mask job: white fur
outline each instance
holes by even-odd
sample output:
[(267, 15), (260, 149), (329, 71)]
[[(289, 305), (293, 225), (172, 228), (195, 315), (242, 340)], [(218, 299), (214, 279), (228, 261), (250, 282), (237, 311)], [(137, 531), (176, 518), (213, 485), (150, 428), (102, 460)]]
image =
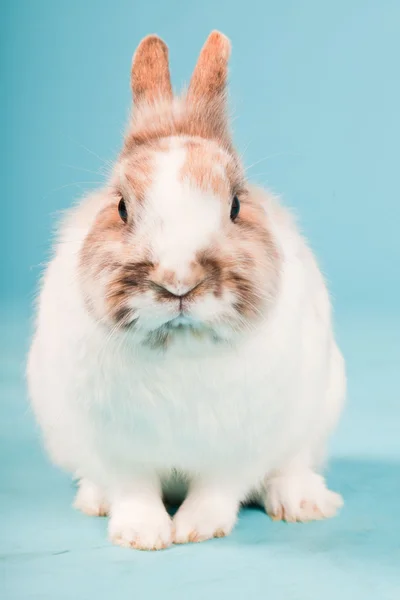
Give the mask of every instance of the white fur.
[(79, 480), (78, 486), (78, 491), (75, 498), (74, 505), (75, 508), (90, 516), (106, 516), (109, 511), (109, 504), (103, 493), (102, 489), (91, 481), (84, 478)]
[[(100, 192), (73, 209), (64, 226), (55, 256), (46, 272), (40, 298), (36, 333), (29, 356), (28, 379), (33, 408), (43, 431), (46, 446), (54, 462), (84, 479), (75, 505), (92, 515), (110, 511), (110, 536), (116, 543), (141, 548), (167, 547), (173, 539), (173, 528), (161, 500), (161, 487), (175, 471), (182, 473), (189, 483), (188, 497), (174, 519), (176, 542), (194, 541), (228, 533), (233, 529), (239, 504), (255, 494), (273, 516), (296, 520), (333, 515), (341, 500), (326, 489), (323, 479), (314, 473), (322, 461), (326, 440), (339, 414), (345, 390), (344, 364), (333, 337), (328, 294), (317, 264), (285, 209), (265, 193), (263, 201), (272, 233), (283, 262), (278, 299), (257, 328), (225, 345), (184, 337), (163, 354), (146, 349), (135, 340), (114, 334), (87, 313), (78, 282), (77, 265), (80, 247), (98, 211), (108, 202), (108, 195)], [(142, 215), (143, 237), (151, 226), (154, 253), (168, 266), (184, 274), (191, 257), (217, 229), (222, 218), (221, 200), (176, 183), (176, 174), (182, 159), (180, 148), (159, 158), (159, 173), (149, 198), (158, 199), (157, 208)], [(229, 298), (218, 300), (206, 297), (195, 309), (192, 320), (200, 322), (225, 311)], [(172, 317), (166, 310), (153, 306), (151, 296), (142, 298), (141, 315), (149, 328)]]

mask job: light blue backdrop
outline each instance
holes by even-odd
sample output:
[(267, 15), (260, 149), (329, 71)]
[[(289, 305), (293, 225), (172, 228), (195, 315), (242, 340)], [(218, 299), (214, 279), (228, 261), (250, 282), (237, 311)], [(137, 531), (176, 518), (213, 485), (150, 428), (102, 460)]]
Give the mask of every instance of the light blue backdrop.
[[(0, 591), (5, 600), (79, 600), (132, 598), (176, 600), (267, 598), (274, 600), (398, 600), (400, 596), (400, 468), (400, 375), (400, 207), (399, 190), (400, 92), (400, 0), (75, 0), (2, 0), (0, 22), (0, 166), (1, 170), (0, 273)], [(118, 151), (130, 104), (129, 75), (132, 52), (142, 37), (155, 31), (169, 43), (173, 79), (177, 89), (188, 80), (205, 37), (216, 27), (232, 38), (231, 92), (235, 137), (253, 179), (268, 185), (294, 209), (319, 258), (333, 291), (338, 336), (346, 357), (349, 380), (349, 404), (333, 440), (329, 484), (344, 494), (345, 506), (338, 519), (301, 526), (272, 523), (261, 511), (242, 511), (236, 530), (230, 538), (148, 554), (113, 548), (107, 541), (105, 519), (89, 519), (70, 509), (73, 492), (69, 477), (52, 468), (44, 457), (27, 403), (23, 371), (31, 327), (27, 318), (43, 262), (48, 256), (50, 235), (60, 211), (68, 207), (80, 194), (102, 182), (105, 165)]]
[(173, 79), (177, 89), (189, 79), (200, 48), (211, 29), (218, 28), (232, 38), (231, 93), (235, 136), (240, 150), (245, 151), (246, 166), (259, 162), (249, 171), (256, 181), (267, 184), (296, 210), (329, 278), (339, 309), (392, 303), (399, 294), (400, 245), (399, 240), (400, 207), (399, 192), (400, 89), (399, 65), (400, 47), (400, 3), (396, 0), (205, 0), (201, 2), (117, 0), (68, 0), (8, 0), (2, 21), (3, 95), (1, 149), (3, 178), (1, 234), (2, 254), (1, 294), (11, 298), (30, 295), (47, 252), (49, 236), (59, 210), (68, 207), (81, 192), (102, 181), (102, 160), (112, 160), (118, 150), (130, 103), (129, 74), (132, 53), (141, 38), (151, 31), (160, 34), (169, 44)]

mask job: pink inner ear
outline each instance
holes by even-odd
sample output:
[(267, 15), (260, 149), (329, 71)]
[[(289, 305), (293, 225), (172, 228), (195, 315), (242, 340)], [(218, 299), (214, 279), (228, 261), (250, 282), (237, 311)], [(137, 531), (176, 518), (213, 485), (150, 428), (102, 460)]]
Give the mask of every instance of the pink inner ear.
[(143, 39), (139, 45), (134, 55), (131, 74), (131, 84), (134, 101), (136, 104), (144, 101), (153, 102), (159, 98), (172, 99), (172, 89), (170, 77), (168, 58), (168, 49), (166, 45), (158, 36), (150, 35)]

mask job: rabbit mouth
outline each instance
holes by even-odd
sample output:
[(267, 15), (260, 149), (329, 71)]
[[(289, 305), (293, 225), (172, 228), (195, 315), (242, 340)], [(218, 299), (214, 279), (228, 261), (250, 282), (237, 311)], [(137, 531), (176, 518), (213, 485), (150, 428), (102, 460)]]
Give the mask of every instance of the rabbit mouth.
[(192, 329), (199, 329), (201, 325), (186, 315), (181, 314), (169, 321), (162, 326), (169, 331), (173, 330)]
[(153, 350), (161, 351), (165, 351), (169, 348), (171, 343), (177, 343), (182, 342), (187, 350), (187, 343), (195, 340), (200, 343), (209, 340), (216, 344), (222, 343), (224, 341), (216, 331), (206, 323), (182, 314), (180, 314), (155, 329), (149, 332), (143, 342), (145, 346)]

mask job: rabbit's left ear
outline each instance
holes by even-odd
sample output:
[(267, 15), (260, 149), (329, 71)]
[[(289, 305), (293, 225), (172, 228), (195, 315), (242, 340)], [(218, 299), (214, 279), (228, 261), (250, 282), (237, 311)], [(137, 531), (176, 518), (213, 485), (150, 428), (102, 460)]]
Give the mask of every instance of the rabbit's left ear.
[(209, 36), (202, 49), (191, 79), (187, 96), (189, 101), (213, 102), (211, 103), (220, 102), (224, 105), (225, 101), (228, 72), (228, 65), (231, 49), (231, 45), (229, 39), (224, 35), (217, 31), (213, 31)]
[(149, 35), (142, 40), (134, 54), (131, 73), (131, 82), (134, 104), (139, 106), (143, 101), (152, 103), (159, 99), (172, 100), (172, 89), (169, 68), (168, 53), (168, 49), (165, 43), (156, 35)]

